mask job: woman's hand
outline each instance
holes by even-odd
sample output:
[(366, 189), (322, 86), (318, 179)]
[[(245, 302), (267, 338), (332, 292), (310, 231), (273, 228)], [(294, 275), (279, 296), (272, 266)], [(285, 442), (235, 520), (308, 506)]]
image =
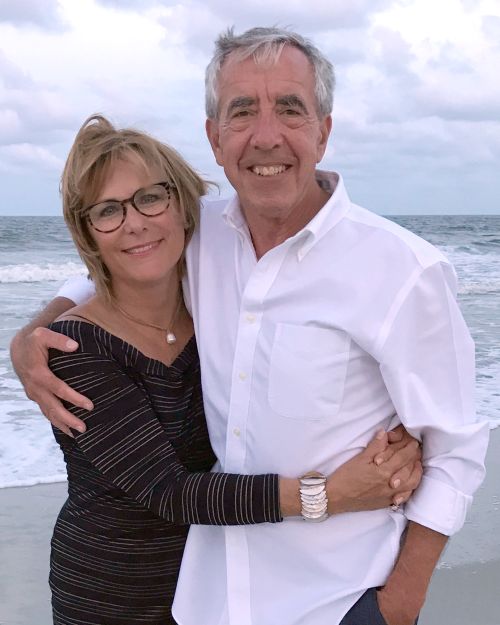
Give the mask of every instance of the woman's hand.
[(422, 474), (420, 443), (408, 435), (402, 435), (400, 431), (390, 437), (399, 439), (390, 453), (386, 453), (389, 446), (389, 434), (381, 430), (367, 448), (339, 467), (329, 478), (327, 484), (327, 492), (329, 503), (328, 510), (331, 515), (346, 512), (380, 509), (394, 504), (398, 505), (407, 501), (420, 482)]

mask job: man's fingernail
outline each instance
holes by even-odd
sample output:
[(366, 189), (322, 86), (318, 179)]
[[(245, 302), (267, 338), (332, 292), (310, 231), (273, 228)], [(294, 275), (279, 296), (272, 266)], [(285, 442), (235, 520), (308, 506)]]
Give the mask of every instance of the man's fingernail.
[(76, 428), (78, 432), (83, 433), (85, 432), (85, 427), (80, 425), (75, 428), (75, 430)]
[(401, 482), (401, 480), (399, 479), (395, 479), (397, 480), (394, 480), (393, 484), (393, 488), (398, 488), (400, 486)]
[(385, 431), (382, 429), (378, 431), (376, 435), (376, 439), (379, 440), (383, 439), (385, 435)]
[(69, 349), (75, 349), (78, 347), (78, 343), (73, 340), (69, 339), (66, 343), (66, 348)]
[(88, 402), (84, 404), (84, 408), (89, 411), (93, 409), (93, 404), (89, 402)]

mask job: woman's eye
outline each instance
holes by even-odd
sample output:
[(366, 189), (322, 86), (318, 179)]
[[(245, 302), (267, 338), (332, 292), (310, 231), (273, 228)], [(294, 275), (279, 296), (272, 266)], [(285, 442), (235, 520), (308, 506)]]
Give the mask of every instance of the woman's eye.
[(99, 210), (98, 214), (100, 218), (103, 218), (113, 216), (121, 209), (121, 206), (120, 206), (116, 204), (109, 204), (99, 208)]
[(144, 195), (140, 197), (139, 203), (144, 205), (145, 204), (149, 204), (157, 202), (161, 199), (158, 195), (154, 194), (150, 194)]

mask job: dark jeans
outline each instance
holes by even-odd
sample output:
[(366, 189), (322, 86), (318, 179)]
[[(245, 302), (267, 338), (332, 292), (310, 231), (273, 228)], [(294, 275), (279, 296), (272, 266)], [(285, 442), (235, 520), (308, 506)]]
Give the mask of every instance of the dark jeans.
[[(371, 588), (366, 591), (347, 613), (342, 620), (340, 625), (387, 625), (379, 609), (377, 599), (375, 588)], [(417, 625), (418, 617), (415, 623)]]

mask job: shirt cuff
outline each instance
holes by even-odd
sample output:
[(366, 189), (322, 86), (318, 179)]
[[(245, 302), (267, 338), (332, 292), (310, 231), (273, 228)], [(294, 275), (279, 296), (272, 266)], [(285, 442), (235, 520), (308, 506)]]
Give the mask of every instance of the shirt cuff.
[(405, 515), (408, 519), (445, 535), (450, 536), (459, 531), (464, 524), (467, 512), (472, 502), (472, 496), (467, 495), (442, 482), (423, 476), (420, 486), (413, 494), (405, 507)]
[(75, 276), (68, 279), (57, 292), (56, 297), (63, 297), (69, 299), (76, 305), (80, 305), (86, 302), (95, 295), (95, 286), (92, 280), (85, 276)]

